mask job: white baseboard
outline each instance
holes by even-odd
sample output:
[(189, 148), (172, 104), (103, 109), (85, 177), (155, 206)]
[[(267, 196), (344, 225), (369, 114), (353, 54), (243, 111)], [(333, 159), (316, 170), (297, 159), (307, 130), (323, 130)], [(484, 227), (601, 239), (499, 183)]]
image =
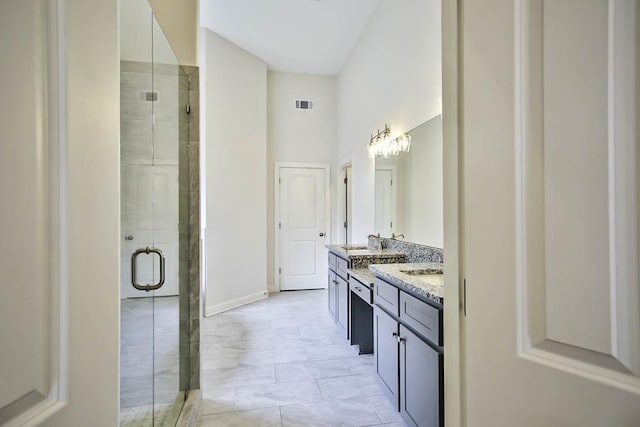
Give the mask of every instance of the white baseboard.
[(275, 284), (268, 284), (267, 288), (269, 293), (275, 293), (279, 292), (279, 290), (276, 286)]
[(262, 291), (257, 293), (256, 293), (232, 300), (222, 303), (210, 306), (206, 306), (205, 313), (205, 317), (209, 317), (247, 304), (267, 298), (268, 298), (268, 291)]

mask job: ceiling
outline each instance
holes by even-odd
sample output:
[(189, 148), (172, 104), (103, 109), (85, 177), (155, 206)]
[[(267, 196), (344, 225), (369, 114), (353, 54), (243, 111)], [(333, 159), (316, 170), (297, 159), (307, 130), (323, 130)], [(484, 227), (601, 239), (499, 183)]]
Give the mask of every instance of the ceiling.
[(264, 60), (271, 70), (293, 72), (320, 74), (337, 74), (381, 0), (200, 0), (200, 24), (247, 51)]

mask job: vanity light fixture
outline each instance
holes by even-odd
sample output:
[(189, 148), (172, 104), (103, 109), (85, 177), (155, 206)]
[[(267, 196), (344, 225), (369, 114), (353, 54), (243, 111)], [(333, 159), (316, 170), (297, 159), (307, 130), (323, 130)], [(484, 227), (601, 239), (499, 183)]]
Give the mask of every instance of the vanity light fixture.
[(409, 152), (411, 145), (411, 135), (407, 134), (406, 133), (396, 138), (390, 138), (390, 129), (386, 123), (383, 131), (378, 131), (376, 135), (371, 135), (368, 147), (369, 157), (373, 159), (377, 156), (381, 156), (386, 159), (392, 156), (397, 156), (402, 152)]

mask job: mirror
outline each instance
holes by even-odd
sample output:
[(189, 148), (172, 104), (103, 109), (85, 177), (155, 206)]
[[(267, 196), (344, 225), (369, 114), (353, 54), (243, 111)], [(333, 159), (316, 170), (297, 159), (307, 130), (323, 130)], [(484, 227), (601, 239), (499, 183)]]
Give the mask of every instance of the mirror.
[(390, 237), (394, 235), (405, 235), (401, 240), (441, 248), (443, 247), (443, 176), (442, 143), (442, 125), (441, 114), (407, 132), (411, 135), (411, 147), (409, 152), (403, 152), (398, 156), (389, 158), (375, 157), (375, 232), (384, 237)]

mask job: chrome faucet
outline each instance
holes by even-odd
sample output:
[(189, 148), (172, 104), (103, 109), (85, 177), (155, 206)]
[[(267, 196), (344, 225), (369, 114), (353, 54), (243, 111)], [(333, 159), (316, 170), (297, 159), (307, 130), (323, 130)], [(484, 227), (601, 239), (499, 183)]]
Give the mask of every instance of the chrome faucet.
[(382, 250), (382, 242), (381, 238), (380, 233), (377, 233), (377, 235), (371, 234), (367, 237), (369, 238), (373, 238), (372, 237), (377, 239), (378, 241), (377, 250)]
[(392, 233), (392, 239), (394, 239), (394, 240), (401, 237), (401, 238), (405, 238), (406, 237), (402, 234), (398, 234)]

